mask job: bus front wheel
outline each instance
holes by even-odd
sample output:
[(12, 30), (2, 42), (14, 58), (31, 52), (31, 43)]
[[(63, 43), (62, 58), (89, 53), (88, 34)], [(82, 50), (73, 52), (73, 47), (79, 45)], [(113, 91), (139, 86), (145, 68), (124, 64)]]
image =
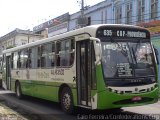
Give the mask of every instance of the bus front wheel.
[(16, 82), (16, 95), (20, 100), (22, 97), (22, 95), (21, 86), (19, 82)]
[(63, 88), (63, 89), (61, 93), (61, 97), (60, 100), (61, 106), (64, 112), (68, 113), (69, 114), (73, 114), (73, 110), (74, 108), (73, 103), (73, 99), (71, 90), (67, 87)]

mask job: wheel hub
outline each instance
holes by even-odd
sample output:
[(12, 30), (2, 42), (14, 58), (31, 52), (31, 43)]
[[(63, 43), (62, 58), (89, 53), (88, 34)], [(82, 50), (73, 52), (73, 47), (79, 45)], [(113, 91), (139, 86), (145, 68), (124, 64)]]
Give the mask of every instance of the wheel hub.
[(63, 97), (63, 102), (65, 109), (69, 109), (71, 104), (71, 99), (69, 94), (67, 93), (65, 93)]

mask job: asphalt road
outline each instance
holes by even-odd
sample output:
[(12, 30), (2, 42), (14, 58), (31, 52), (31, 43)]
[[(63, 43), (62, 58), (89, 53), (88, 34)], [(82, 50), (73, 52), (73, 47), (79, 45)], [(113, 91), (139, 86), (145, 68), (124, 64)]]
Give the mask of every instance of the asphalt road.
[(75, 119), (84, 120), (89, 119), (93, 120), (102, 119), (110, 120), (108, 119), (115, 120), (121, 119), (126, 120), (124, 119), (131, 120), (160, 120), (160, 103), (158, 103), (150, 105), (136, 107), (132, 107), (124, 108), (120, 110), (106, 110), (100, 111), (94, 110), (94, 111), (86, 109), (78, 108), (76, 108), (76, 113), (73, 115), (69, 115), (64, 113), (61, 109), (59, 104), (52, 102), (40, 99), (32, 98), (34, 97), (25, 96), (24, 99), (20, 100), (17, 98), (16, 97), (14, 93), (8, 91), (0, 90), (0, 102), (3, 102), (4, 103), (12, 109), (16, 111), (27, 118), (29, 120), (77, 120)]

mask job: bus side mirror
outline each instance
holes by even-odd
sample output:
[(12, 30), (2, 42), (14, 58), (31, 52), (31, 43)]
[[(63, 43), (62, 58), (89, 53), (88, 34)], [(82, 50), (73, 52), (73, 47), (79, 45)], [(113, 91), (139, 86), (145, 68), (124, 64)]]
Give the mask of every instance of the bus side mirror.
[(159, 56), (158, 50), (154, 47), (153, 47), (155, 52), (155, 56), (157, 61), (158, 66), (159, 65), (159, 61), (158, 54)]
[(90, 37), (90, 40), (92, 40), (94, 44), (95, 54), (96, 59), (95, 64), (97, 65), (98, 63), (99, 65), (102, 57), (101, 41), (100, 43), (100, 40), (98, 38)]

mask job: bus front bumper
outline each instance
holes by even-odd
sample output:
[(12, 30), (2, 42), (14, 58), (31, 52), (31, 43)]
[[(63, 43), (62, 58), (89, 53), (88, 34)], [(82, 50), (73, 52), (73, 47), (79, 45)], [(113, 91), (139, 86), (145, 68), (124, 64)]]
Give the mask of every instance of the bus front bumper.
[(99, 109), (108, 109), (117, 108), (133, 106), (137, 106), (149, 104), (154, 103), (158, 101), (158, 87), (153, 90), (149, 92), (132, 94), (132, 93), (121, 94), (117, 93), (111, 92), (107, 90), (97, 93), (97, 106), (96, 104), (98, 110)]

